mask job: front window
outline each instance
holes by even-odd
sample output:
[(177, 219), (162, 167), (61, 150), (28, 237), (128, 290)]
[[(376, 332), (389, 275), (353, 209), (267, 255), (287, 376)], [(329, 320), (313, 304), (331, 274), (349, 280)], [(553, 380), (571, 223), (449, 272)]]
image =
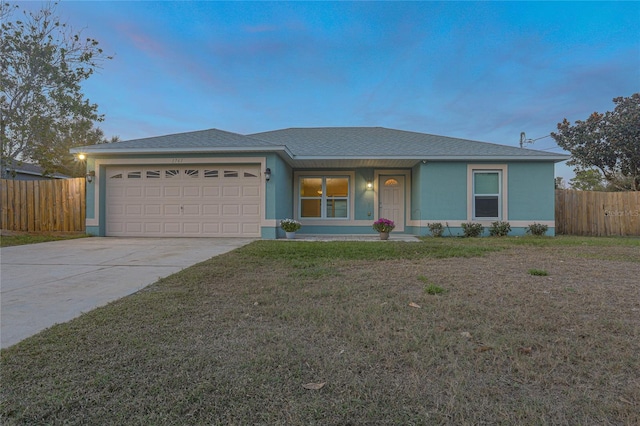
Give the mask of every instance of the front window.
[(299, 209), (301, 218), (312, 218), (329, 219), (334, 218), (345, 219), (349, 217), (349, 178), (338, 176), (322, 176), (320, 177), (304, 177), (300, 179), (300, 186)]
[(501, 171), (488, 171), (474, 171), (473, 178), (473, 218), (479, 220), (501, 220)]

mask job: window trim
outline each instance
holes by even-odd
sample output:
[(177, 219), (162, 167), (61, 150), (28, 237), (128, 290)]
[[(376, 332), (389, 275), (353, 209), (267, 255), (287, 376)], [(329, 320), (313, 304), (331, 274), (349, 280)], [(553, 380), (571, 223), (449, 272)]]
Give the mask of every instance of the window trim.
[[(468, 164), (467, 169), (467, 220), (471, 221), (491, 223), (495, 221), (508, 221), (508, 199), (507, 186), (508, 166), (505, 164)], [(493, 218), (485, 217), (476, 217), (475, 212), (475, 199), (476, 195), (474, 186), (476, 173), (490, 173), (497, 172), (499, 176), (499, 187), (500, 191), (498, 195), (498, 217)], [(481, 195), (491, 195), (489, 194), (478, 194)]]
[[(304, 179), (321, 179), (321, 195), (310, 197), (311, 196), (303, 197), (301, 194), (299, 189), (297, 193), (298, 203), (298, 215), (301, 220), (328, 220), (332, 221), (341, 220), (349, 220), (351, 216), (350, 198), (351, 190), (351, 179), (347, 174), (331, 175), (322, 174), (324, 175), (306, 175), (298, 177), (298, 188), (302, 187), (300, 182)], [(339, 178), (343, 178), (347, 179), (347, 195), (338, 197), (327, 197), (327, 179), (337, 179)], [(345, 217), (329, 217), (326, 215), (328, 207), (328, 200), (343, 200), (347, 202), (347, 211)], [(302, 200), (316, 200), (320, 198), (320, 217), (305, 217), (301, 216), (302, 210)]]
[[(355, 184), (355, 172), (346, 170), (338, 171), (298, 171), (294, 172), (294, 191), (295, 196), (294, 205), (294, 217), (298, 220), (303, 221), (304, 225), (353, 225), (355, 222), (354, 218), (355, 206), (354, 188)], [(326, 215), (326, 192), (325, 188), (326, 178), (340, 178), (338, 177), (347, 178), (348, 184), (347, 197), (336, 197), (335, 199), (347, 199), (347, 217), (339, 217), (335, 218), (327, 217), (301, 217), (301, 201), (303, 198), (300, 191), (301, 179), (306, 178), (321, 178), (323, 183), (323, 194), (321, 200), (321, 214)]]

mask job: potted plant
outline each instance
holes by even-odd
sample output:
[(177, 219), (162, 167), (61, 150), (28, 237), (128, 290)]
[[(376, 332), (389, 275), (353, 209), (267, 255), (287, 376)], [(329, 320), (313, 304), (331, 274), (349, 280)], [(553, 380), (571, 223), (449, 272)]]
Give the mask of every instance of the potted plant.
[(285, 231), (287, 239), (291, 239), (295, 238), (295, 232), (301, 228), (301, 222), (297, 221), (293, 219), (287, 219), (280, 220), (280, 224), (281, 228)]
[(381, 240), (387, 240), (389, 237), (389, 233), (395, 228), (395, 224), (391, 219), (381, 218), (373, 223), (373, 229), (378, 232), (379, 232)]

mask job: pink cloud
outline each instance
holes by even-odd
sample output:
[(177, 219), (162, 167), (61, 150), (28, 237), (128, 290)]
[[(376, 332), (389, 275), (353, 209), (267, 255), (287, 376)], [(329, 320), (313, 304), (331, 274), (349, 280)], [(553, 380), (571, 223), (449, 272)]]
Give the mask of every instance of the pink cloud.
[(163, 44), (148, 35), (141, 32), (132, 24), (119, 24), (117, 30), (134, 45), (137, 50), (152, 56), (159, 56), (161, 57), (166, 56), (166, 51)]

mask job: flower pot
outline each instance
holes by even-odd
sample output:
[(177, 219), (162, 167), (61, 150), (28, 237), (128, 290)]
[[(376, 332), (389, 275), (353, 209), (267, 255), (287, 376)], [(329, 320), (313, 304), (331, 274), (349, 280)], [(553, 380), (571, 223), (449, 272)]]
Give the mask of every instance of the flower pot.
[(389, 232), (380, 232), (379, 235), (380, 235), (380, 239), (383, 240), (388, 240), (389, 236)]
[(286, 238), (289, 239), (294, 239), (296, 234), (296, 232), (286, 232)]

